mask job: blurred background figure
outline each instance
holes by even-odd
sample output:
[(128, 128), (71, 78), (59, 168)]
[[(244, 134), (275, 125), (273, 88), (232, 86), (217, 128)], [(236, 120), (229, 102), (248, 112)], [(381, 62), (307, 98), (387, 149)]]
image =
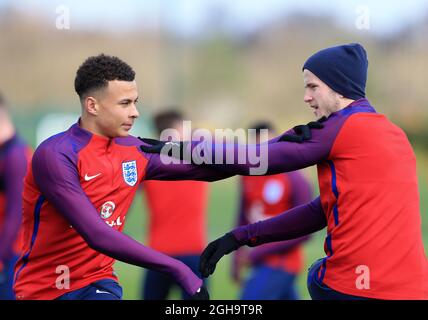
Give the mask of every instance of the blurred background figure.
[[(143, 187), (149, 216), (148, 227), (148, 244), (151, 248), (178, 259), (190, 267), (195, 273), (201, 277), (198, 270), (199, 256), (207, 242), (206, 222), (208, 199), (208, 183), (197, 181), (145, 181)], [(147, 269), (143, 283), (142, 298), (146, 300), (163, 300), (167, 298), (171, 288), (176, 282), (164, 274)], [(155, 127), (159, 136), (165, 129), (174, 129), (183, 138), (183, 115), (178, 111), (172, 110), (157, 114), (154, 118)], [(189, 299), (188, 295), (182, 290), (182, 299)]]
[(30, 159), (31, 155), (31, 150), (19, 136), (16, 131), (8, 112), (6, 102), (0, 92), (0, 300), (14, 300), (14, 295), (12, 287), (13, 281), (13, 268), (18, 257), (20, 248), (18, 236), (22, 215), (22, 201), (23, 181), (26, 173), (27, 163)]
[[(242, 247), (235, 252), (232, 261), (232, 276), (235, 281), (242, 284), (241, 300), (299, 300), (299, 296), (296, 281), (298, 275), (304, 267), (304, 255), (302, 245), (310, 237), (303, 237), (296, 239), (266, 244), (250, 249), (246, 247)], [(312, 188), (309, 182), (300, 171), (267, 176), (246, 176), (240, 177), (240, 203), (237, 222), (237, 226), (253, 223), (278, 215), (291, 208), (312, 201)], [(268, 130), (269, 138), (275, 137), (275, 130), (270, 122), (258, 122), (249, 127), (257, 131), (257, 144), (261, 139), (260, 130)], [(250, 275), (243, 282), (241, 278), (242, 270), (246, 265), (250, 268)]]

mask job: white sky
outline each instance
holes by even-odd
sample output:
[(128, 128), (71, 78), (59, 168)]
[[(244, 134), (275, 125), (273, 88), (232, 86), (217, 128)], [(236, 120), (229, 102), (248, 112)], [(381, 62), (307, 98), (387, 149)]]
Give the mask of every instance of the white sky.
[(407, 24), (415, 22), (428, 16), (428, 0), (420, 0), (405, 1), (399, 0), (330, 0), (326, 1), (308, 0), (115, 0), (41, 0), (0, 0), (0, 10), (6, 3), (22, 10), (43, 14), (54, 21), (57, 16), (56, 10), (58, 6), (64, 5), (70, 8), (70, 24), (72, 28), (98, 28), (110, 30), (117, 29), (131, 29), (137, 26), (155, 26), (159, 24), (165, 25), (184, 34), (196, 34), (206, 23), (207, 17), (212, 16), (214, 9), (219, 10), (218, 16), (224, 14), (228, 17), (229, 25), (233, 30), (240, 31), (251, 30), (271, 19), (297, 10), (311, 14), (329, 14), (334, 16), (344, 28), (355, 28), (355, 22), (359, 14), (357, 11), (360, 6), (364, 6), (369, 9), (370, 25), (370, 31), (382, 34), (387, 34), (394, 31)]

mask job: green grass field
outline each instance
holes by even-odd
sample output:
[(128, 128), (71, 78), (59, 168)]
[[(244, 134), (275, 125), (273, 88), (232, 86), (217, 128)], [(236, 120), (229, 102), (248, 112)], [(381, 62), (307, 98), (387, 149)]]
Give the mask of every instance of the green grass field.
[[(228, 231), (233, 225), (237, 206), (236, 202), (237, 196), (237, 178), (232, 178), (226, 180), (213, 183), (210, 184), (209, 220), (208, 218), (209, 239), (212, 240)], [(212, 299), (237, 299), (239, 291), (239, 289), (231, 280), (229, 276), (230, 264), (230, 258), (227, 256), (220, 261), (217, 267), (215, 274), (211, 276), (209, 285), (210, 293)], [(119, 275), (120, 282), (124, 290), (124, 299), (139, 299), (143, 270), (142, 268), (137, 267), (119, 262), (116, 262), (116, 270)], [(420, 196), (421, 201), (422, 225), (425, 247), (428, 245), (428, 220), (427, 216), (428, 204), (428, 168), (426, 167), (428, 163), (428, 154), (421, 152), (417, 152)], [(125, 232), (144, 243), (145, 239), (146, 221), (146, 213), (141, 194), (139, 194), (136, 198), (127, 218), (127, 222), (125, 228)], [(300, 276), (298, 280), (298, 286), (302, 299), (310, 299), (309, 295), (306, 288), (306, 271), (313, 261), (320, 257), (324, 257), (323, 247), (325, 231), (319, 231), (305, 246), (305, 258), (306, 266), (305, 271)], [(179, 295), (178, 290), (174, 290), (169, 298), (174, 299), (179, 299)], [(308, 172), (315, 182), (315, 169), (311, 168)]]

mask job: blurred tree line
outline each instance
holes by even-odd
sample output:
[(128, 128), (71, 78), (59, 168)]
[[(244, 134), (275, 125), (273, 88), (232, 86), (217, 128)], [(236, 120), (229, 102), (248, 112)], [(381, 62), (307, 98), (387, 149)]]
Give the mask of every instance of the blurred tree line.
[(306, 121), (313, 116), (303, 102), (303, 86), (301, 67), (308, 56), (322, 48), (343, 43), (360, 42), (367, 48), (369, 59), (369, 77), (367, 87), (367, 95), (378, 111), (385, 113), (395, 122), (403, 126), (413, 139), (427, 141), (428, 135), (425, 124), (428, 118), (425, 78), (428, 70), (428, 44), (426, 40), (428, 20), (410, 26), (391, 36), (383, 37), (374, 34), (367, 30), (342, 30), (330, 16), (311, 16), (297, 13), (275, 20), (252, 32), (235, 34), (222, 27), (221, 14), (213, 18), (208, 32), (194, 37), (180, 36), (166, 28), (151, 29), (141, 28), (125, 32), (106, 32), (73, 28), (73, 23), (70, 30), (59, 30), (55, 28), (55, 21), (29, 13), (3, 9), (0, 13), (0, 90), (8, 97), (16, 113), (23, 113), (28, 116), (49, 110), (77, 111), (78, 101), (73, 88), (75, 71), (85, 58), (102, 52), (118, 56), (133, 66), (137, 73), (142, 109), (149, 114), (171, 105), (179, 105), (197, 125), (212, 128), (247, 126), (251, 122), (261, 118), (274, 121), (283, 130), (298, 121)]

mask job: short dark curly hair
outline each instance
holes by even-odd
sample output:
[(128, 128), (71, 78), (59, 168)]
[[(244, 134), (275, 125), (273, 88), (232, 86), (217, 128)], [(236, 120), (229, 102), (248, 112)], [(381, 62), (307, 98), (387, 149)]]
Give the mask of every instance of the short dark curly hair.
[(92, 56), (86, 59), (81, 66), (77, 70), (74, 84), (76, 92), (82, 100), (86, 95), (92, 91), (101, 89), (107, 87), (109, 81), (117, 80), (124, 81), (133, 81), (135, 78), (135, 72), (129, 65), (117, 57), (101, 54), (96, 56)]

